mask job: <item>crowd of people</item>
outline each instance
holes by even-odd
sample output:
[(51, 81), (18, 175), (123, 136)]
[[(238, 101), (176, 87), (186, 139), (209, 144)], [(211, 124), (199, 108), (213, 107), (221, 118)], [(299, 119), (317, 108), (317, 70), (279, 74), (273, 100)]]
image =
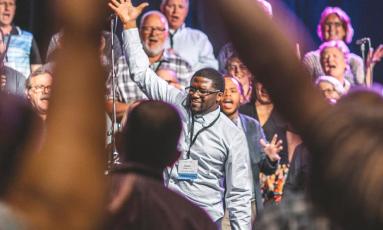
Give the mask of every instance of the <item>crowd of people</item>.
[[(383, 45), (369, 51), (364, 60), (346, 46), (352, 41), (354, 32), (350, 17), (339, 7), (325, 7), (318, 24), (317, 33), (323, 44), (299, 58), (273, 22), (272, 5), (264, 0), (214, 1), (232, 41), (223, 46), (216, 59), (213, 52), (213, 45), (202, 31), (185, 26), (190, 0), (162, 0), (160, 9), (144, 12), (149, 3), (132, 4), (131, 0), (109, 0), (107, 5), (88, 0), (53, 3), (62, 10), (60, 31), (52, 36), (44, 65), (32, 34), (13, 24), (17, 0), (0, 0), (0, 66), (1, 70), (0, 111), (0, 229), (48, 228), (79, 229), (313, 229), (380, 229), (383, 225), (380, 203), (380, 179), (383, 173), (379, 168), (381, 148), (380, 144), (383, 98), (373, 87), (373, 69), (383, 56)], [(102, 22), (107, 8), (111, 9), (122, 24), (122, 41), (114, 34), (102, 30)]]

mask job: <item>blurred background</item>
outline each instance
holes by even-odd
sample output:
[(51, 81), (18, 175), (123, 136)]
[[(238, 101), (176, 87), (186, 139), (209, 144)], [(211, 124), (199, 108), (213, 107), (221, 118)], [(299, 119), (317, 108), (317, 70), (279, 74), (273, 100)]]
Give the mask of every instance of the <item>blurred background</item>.
[[(352, 44), (349, 45), (350, 50), (355, 53), (360, 55), (359, 47), (355, 43), (356, 40), (363, 37), (370, 37), (374, 47), (383, 42), (383, 1), (381, 0), (269, 0), (273, 7), (274, 14), (274, 18), (278, 19), (284, 15), (282, 8), (286, 8), (289, 12), (297, 17), (302, 22), (303, 27), (299, 26), (294, 20), (288, 19), (286, 28), (296, 35), (295, 42), (305, 44), (301, 46), (301, 51), (302, 55), (307, 51), (315, 49), (319, 46), (320, 42), (316, 34), (316, 29), (321, 13), (326, 6), (338, 6), (345, 10), (351, 18), (355, 32)], [(34, 35), (39, 46), (42, 57), (45, 61), (45, 55), (50, 38), (54, 33), (58, 31), (60, 26), (53, 21), (54, 11), (50, 9), (49, 4), (52, 0), (18, 0), (15, 23), (24, 29), (31, 31)], [(219, 23), (219, 19), (215, 14), (214, 6), (206, 7), (207, 0), (190, 0), (189, 14), (187, 20), (187, 25), (204, 31), (208, 36), (214, 46), (216, 56), (221, 48), (228, 40), (227, 37)], [(375, 81), (383, 83), (383, 63), (379, 63), (375, 68)], [(150, 6), (147, 10), (159, 9), (161, 0), (148, 0)], [(305, 29), (311, 37), (312, 42), (305, 43), (306, 38)], [(108, 29), (108, 23), (105, 19), (105, 29)], [(134, 2), (144, 2), (135, 0)], [(278, 7), (282, 5), (285, 7)]]

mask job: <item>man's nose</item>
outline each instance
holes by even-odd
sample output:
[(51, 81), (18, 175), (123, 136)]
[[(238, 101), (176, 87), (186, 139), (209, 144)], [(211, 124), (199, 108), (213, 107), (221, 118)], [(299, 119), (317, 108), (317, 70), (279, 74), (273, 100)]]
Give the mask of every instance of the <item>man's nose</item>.
[(174, 7), (173, 10), (173, 14), (176, 14), (178, 12), (178, 8), (176, 7)]
[(46, 94), (50, 94), (51, 92), (51, 87), (44, 87), (43, 89), (43, 93)]
[(191, 96), (191, 98), (200, 98), (200, 93), (201, 92), (198, 91), (194, 92)]

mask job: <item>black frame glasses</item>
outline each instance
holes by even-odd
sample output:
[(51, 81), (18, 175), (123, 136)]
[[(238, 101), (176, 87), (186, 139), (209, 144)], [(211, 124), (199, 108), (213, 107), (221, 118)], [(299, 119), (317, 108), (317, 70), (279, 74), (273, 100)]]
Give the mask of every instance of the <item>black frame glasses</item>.
[(220, 90), (209, 90), (196, 88), (192, 86), (189, 86), (184, 89), (190, 94), (194, 94), (198, 92), (200, 96), (208, 96), (208, 95), (221, 92)]

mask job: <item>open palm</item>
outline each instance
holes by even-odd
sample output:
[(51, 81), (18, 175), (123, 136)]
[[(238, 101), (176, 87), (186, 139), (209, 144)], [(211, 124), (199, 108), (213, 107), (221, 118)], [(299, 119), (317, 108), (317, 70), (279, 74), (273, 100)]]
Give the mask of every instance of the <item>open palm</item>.
[(143, 9), (149, 5), (148, 3), (142, 3), (136, 7), (132, 5), (131, 0), (121, 0), (119, 1), (115, 0), (111, 0), (108, 4), (109, 6), (116, 14), (119, 17), (123, 24), (130, 23), (135, 23), (136, 20), (143, 10)]
[(282, 140), (278, 140), (278, 138), (276, 134), (275, 134), (272, 139), (270, 143), (268, 143), (264, 140), (262, 139), (261, 138), (260, 143), (264, 148), (265, 154), (268, 156), (271, 161), (275, 161), (280, 160), (279, 152), (284, 149), (283, 148), (282, 143), (283, 143)]

